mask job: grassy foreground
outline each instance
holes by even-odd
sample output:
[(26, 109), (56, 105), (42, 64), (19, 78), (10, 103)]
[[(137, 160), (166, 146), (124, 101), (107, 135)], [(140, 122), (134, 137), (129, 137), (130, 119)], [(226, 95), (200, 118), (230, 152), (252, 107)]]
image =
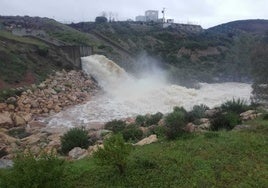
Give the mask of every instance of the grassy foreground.
[[(268, 183), (268, 121), (259, 119), (246, 123), (253, 126), (252, 129), (241, 131), (226, 131), (199, 133), (187, 135), (173, 141), (168, 141), (162, 138), (156, 143), (144, 146), (136, 146), (129, 156), (125, 173), (122, 176), (117, 169), (111, 166), (99, 166), (93, 157), (77, 161), (71, 162), (66, 162), (63, 174), (63, 179), (53, 183), (47, 183), (49, 175), (53, 174), (57, 175), (57, 170), (52, 172), (48, 169), (48, 175), (44, 174), (44, 170), (49, 166), (39, 166), (43, 171), (43, 177), (39, 177), (40, 181), (44, 181), (41, 187), (74, 187), (78, 188), (87, 187), (167, 187), (241, 187), (267, 187)], [(36, 187), (36, 186), (17, 184), (9, 184), (9, 187)], [(0, 185), (1, 185), (1, 175), (8, 175), (11, 171), (2, 169), (0, 172)], [(53, 166), (58, 164), (44, 162), (44, 165), (51, 165), (53, 171)], [(32, 169), (28, 169), (26, 173), (33, 173)], [(26, 182), (35, 182), (32, 178)], [(13, 177), (8, 177), (14, 179), (15, 183), (17, 180)], [(22, 183), (21, 179), (17, 181)], [(57, 161), (51, 160), (57, 163)]]
[(257, 120), (250, 123), (256, 126), (253, 130), (242, 131), (218, 132), (212, 132), (190, 136), (173, 141), (162, 140), (157, 143), (140, 147), (136, 147), (130, 156), (125, 175), (121, 176), (116, 169), (109, 167), (102, 167), (98, 166), (94, 163), (94, 159), (90, 158), (67, 164), (66, 175), (65, 179), (71, 187), (267, 187), (268, 183), (268, 122), (263, 120)]

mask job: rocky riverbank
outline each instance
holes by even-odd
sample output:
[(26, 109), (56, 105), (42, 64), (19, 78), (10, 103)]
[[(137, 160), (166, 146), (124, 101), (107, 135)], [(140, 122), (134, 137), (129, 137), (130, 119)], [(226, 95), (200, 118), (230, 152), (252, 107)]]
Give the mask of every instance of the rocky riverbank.
[[(56, 113), (64, 109), (69, 106), (79, 104), (89, 100), (91, 96), (95, 95), (98, 92), (99, 88), (96, 82), (91, 78), (87, 76), (81, 71), (72, 71), (68, 72), (64, 71), (59, 72), (55, 72), (55, 74), (50, 76), (44, 81), (38, 85), (33, 85), (24, 91), (18, 96), (13, 96), (9, 98), (4, 102), (0, 104), (0, 158), (4, 157), (7, 158), (12, 158), (12, 153), (23, 149), (30, 148), (33, 150), (39, 150), (39, 148), (48, 149), (53, 147), (59, 144), (60, 136), (59, 134), (55, 135), (50, 135), (41, 131), (45, 125), (39, 122), (35, 121), (35, 119), (41, 116), (48, 116)], [(46, 141), (44, 146), (44, 142), (40, 142), (42, 139)], [(43, 146), (39, 146), (38, 142), (43, 144)]]

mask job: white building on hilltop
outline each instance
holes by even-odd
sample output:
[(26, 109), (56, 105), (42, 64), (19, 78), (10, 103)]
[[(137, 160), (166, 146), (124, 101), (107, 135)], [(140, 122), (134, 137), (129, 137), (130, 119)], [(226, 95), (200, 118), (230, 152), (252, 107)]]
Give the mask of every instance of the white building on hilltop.
[(154, 22), (158, 22), (158, 11), (156, 10), (148, 10), (146, 11), (145, 12), (145, 17), (147, 22), (153, 21)]

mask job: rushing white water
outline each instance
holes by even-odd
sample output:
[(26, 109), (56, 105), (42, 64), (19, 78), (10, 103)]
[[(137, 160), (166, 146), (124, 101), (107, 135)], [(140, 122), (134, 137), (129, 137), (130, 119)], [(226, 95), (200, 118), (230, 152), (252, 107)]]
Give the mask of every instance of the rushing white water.
[(90, 101), (85, 104), (75, 106), (46, 119), (49, 127), (65, 127), (82, 126), (80, 125), (89, 126), (98, 123), (106, 122), (114, 119), (118, 119), (130, 117), (140, 114), (153, 113), (159, 112), (166, 113), (172, 111), (174, 106), (182, 106), (188, 110), (190, 110), (194, 105), (201, 104), (205, 104), (210, 107), (214, 107), (224, 102), (233, 98), (241, 98), (249, 101), (251, 91), (251, 87), (249, 84), (239, 83), (229, 83), (211, 84), (201, 83), (201, 89), (188, 89), (181, 86), (168, 84), (165, 80), (164, 74), (159, 71), (154, 71), (150, 73), (147, 73), (147, 77), (136, 79), (127, 74), (124, 70), (110, 60), (103, 56), (99, 55), (95, 55), (82, 58), (82, 65), (83, 69), (87, 74), (91, 74), (98, 82), (104, 91), (103, 94), (93, 97)]

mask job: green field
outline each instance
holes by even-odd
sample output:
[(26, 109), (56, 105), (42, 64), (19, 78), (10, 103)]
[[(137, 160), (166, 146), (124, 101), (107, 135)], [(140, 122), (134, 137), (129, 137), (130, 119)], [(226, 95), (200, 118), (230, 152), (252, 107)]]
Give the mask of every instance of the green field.
[(205, 133), (193, 135), (173, 141), (162, 140), (157, 143), (141, 147), (136, 147), (134, 151), (131, 153), (125, 175), (120, 175), (118, 171), (111, 167), (102, 167), (95, 165), (93, 157), (68, 164), (67, 169), (66, 179), (72, 187), (188, 187), (267, 187), (268, 183), (268, 121), (260, 121), (251, 122), (255, 127), (254, 129), (240, 132), (236, 131), (226, 132), (227, 131)]

